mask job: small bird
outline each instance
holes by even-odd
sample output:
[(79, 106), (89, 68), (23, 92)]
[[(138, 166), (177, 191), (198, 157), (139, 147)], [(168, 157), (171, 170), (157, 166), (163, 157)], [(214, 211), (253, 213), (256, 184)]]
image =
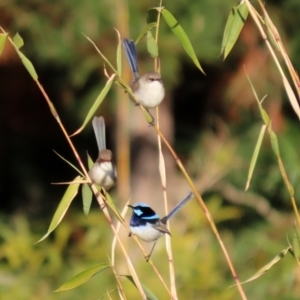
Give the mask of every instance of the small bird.
[(135, 97), (139, 104), (140, 104), (147, 109), (157, 107), (162, 101), (165, 95), (165, 91), (161, 77), (160, 73), (153, 71), (140, 76), (138, 71), (137, 56), (136, 48), (133, 40), (129, 40), (124, 37), (123, 42), (126, 55), (134, 78), (133, 79), (130, 86)]
[(92, 181), (96, 184), (102, 187), (106, 190), (108, 190), (115, 184), (117, 177), (117, 173), (116, 168), (112, 161), (112, 152), (106, 148), (105, 129), (105, 124), (104, 119), (101, 115), (101, 117), (94, 117), (92, 123), (97, 142), (99, 153), (98, 157), (92, 168), (89, 171), (89, 175)]
[(167, 221), (191, 199), (194, 195), (191, 191), (185, 198), (174, 207), (168, 215), (160, 219), (153, 209), (146, 204), (142, 203), (137, 203), (133, 205), (127, 205), (133, 210), (130, 222), (130, 226), (131, 232), (129, 236), (132, 234), (136, 235), (142, 240), (146, 242), (154, 242), (154, 244), (149, 255), (145, 256), (148, 262), (158, 239), (165, 234), (171, 235), (166, 225)]

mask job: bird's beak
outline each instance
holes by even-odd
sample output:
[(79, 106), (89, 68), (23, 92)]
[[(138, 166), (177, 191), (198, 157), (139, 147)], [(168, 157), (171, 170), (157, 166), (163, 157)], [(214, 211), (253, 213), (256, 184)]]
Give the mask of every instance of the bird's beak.
[(133, 206), (131, 205), (127, 205), (128, 207), (133, 208)]

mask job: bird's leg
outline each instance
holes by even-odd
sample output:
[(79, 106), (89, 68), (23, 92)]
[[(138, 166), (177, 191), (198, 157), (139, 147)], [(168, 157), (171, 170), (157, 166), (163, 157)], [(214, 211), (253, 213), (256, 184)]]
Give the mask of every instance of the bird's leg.
[(149, 254), (145, 257), (147, 262), (149, 261), (153, 251), (156, 244), (157, 240), (155, 240), (152, 248)]

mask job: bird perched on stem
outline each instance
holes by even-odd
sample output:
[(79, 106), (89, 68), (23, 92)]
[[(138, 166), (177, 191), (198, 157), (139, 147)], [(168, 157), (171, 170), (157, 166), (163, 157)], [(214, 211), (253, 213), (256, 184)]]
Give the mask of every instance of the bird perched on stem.
[(101, 117), (94, 117), (92, 123), (97, 143), (98, 147), (99, 153), (98, 157), (93, 166), (88, 172), (91, 179), (94, 183), (102, 187), (106, 190), (108, 190), (116, 183), (117, 177), (117, 173), (116, 168), (112, 161), (112, 152), (106, 148), (105, 129), (105, 124), (104, 119), (101, 115)]
[(165, 95), (165, 91), (161, 77), (160, 73), (154, 71), (146, 73), (141, 77), (138, 71), (137, 54), (135, 45), (133, 41), (125, 38), (123, 40), (123, 44), (125, 51), (131, 70), (133, 74), (133, 79), (130, 86), (135, 97), (139, 104), (140, 104), (147, 109), (157, 107), (162, 101)]
[(171, 235), (166, 225), (168, 220), (188, 202), (194, 195), (191, 191), (187, 196), (172, 209), (168, 215), (160, 219), (153, 209), (146, 204), (142, 203), (137, 203), (133, 205), (127, 205), (133, 210), (130, 222), (130, 227), (131, 231), (130, 235), (133, 234), (137, 236), (142, 240), (146, 242), (155, 242), (149, 254), (145, 257), (148, 262), (150, 258), (157, 241), (157, 240), (165, 234)]

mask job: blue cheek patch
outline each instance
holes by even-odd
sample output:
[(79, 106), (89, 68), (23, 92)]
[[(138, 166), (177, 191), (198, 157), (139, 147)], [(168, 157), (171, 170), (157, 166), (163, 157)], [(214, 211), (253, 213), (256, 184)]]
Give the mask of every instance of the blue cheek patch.
[(143, 215), (143, 212), (139, 209), (133, 208), (135, 209), (133, 209), (135, 214), (139, 216)]

